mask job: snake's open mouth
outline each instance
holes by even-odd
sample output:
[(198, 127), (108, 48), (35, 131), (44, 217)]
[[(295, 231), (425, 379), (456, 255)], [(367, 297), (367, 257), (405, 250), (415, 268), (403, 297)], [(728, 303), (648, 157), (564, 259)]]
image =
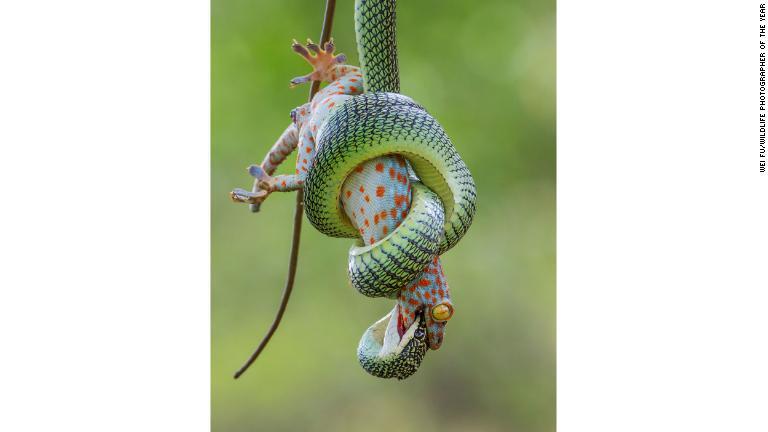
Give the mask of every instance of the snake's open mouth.
[(368, 372), (377, 377), (403, 379), (413, 374), (418, 369), (428, 348), (426, 326), (424, 316), (420, 313), (412, 325), (401, 334), (399, 330), (398, 308), (397, 304), (389, 313), (368, 328), (361, 339), (358, 349), (358, 359), (362, 367)]

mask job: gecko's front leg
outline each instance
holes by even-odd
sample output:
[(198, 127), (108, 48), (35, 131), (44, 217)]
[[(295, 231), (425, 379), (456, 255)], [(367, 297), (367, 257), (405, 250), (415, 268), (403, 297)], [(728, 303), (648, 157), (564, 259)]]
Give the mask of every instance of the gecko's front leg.
[[(251, 211), (258, 212), (261, 204), (271, 191), (266, 188), (270, 177), (276, 170), (295, 149), (298, 143), (298, 129), (295, 120), (288, 126), (268, 152), (260, 165), (253, 165), (248, 168), (249, 172), (254, 178), (254, 183), (250, 191), (241, 188), (237, 188), (230, 192), (231, 199), (236, 202), (249, 203)], [(255, 171), (254, 167), (258, 167), (261, 171)]]
[[(230, 195), (233, 201), (251, 204), (252, 211), (258, 211), (261, 204), (272, 192), (288, 192), (298, 190), (303, 186), (314, 152), (314, 137), (308, 127), (304, 127), (310, 117), (309, 104), (305, 104), (291, 111), (291, 116), (293, 121), (267, 155), (261, 165), (251, 165), (248, 169), (249, 174), (254, 178), (254, 185), (251, 191), (239, 188), (232, 191)], [(284, 175), (272, 176), (276, 169), (297, 146), (301, 148), (297, 155), (296, 175)]]

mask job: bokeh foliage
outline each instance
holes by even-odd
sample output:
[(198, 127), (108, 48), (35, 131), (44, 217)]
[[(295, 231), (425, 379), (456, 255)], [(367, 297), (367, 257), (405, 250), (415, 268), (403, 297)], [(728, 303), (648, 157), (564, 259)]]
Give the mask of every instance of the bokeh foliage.
[[(429, 352), (419, 373), (405, 381), (385, 381), (367, 375), (356, 362), (355, 349), (364, 329), (392, 308), (392, 301), (362, 297), (347, 284), (345, 265), (349, 240), (325, 238), (305, 222), (295, 291), (281, 328), (256, 365), (237, 382), (230, 377), (262, 337), (275, 313), (286, 273), (294, 195), (277, 194), (266, 201), (260, 214), (250, 214), (246, 206), (230, 203), (226, 193), (233, 188), (251, 186), (245, 167), (260, 160), (289, 121), (288, 111), (306, 101), (308, 87), (288, 90), (288, 79), (308, 72), (308, 66), (288, 48), (291, 40), (319, 36), (324, 1), (212, 0), (212, 425), (214, 431), (517, 431), (540, 432), (554, 430), (555, 402), (555, 6), (553, 0), (489, 0), (481, 2), (448, 2), (440, 0), (401, 0), (398, 5), (398, 30), (402, 91), (424, 105), (443, 125), (476, 178), (479, 197), (477, 218), (464, 241), (442, 258), (456, 309), (441, 350)], [(338, 48), (357, 64), (352, 16), (353, 0), (338, 0), (334, 33)], [(293, 157), (282, 171), (292, 171)]]

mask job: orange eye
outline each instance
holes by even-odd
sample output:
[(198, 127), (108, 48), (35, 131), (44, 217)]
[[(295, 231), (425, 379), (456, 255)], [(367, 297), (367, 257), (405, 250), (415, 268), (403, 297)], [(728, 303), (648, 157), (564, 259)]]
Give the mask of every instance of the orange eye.
[(437, 305), (432, 308), (431, 313), (432, 317), (437, 321), (446, 321), (450, 319), (453, 314), (453, 310), (452, 306), (448, 303), (442, 303)]

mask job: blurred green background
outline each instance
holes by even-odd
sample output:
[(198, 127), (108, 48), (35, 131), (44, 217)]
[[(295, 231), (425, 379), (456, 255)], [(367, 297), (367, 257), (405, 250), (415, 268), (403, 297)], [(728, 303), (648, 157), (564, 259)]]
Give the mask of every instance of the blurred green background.
[[(246, 166), (259, 161), (290, 121), (288, 111), (306, 101), (308, 86), (289, 90), (288, 79), (309, 72), (308, 65), (290, 50), (291, 39), (318, 38), (325, 1), (212, 0), (212, 430), (217, 431), (517, 431), (538, 432), (555, 430), (555, 0), (491, 0), (479, 2), (400, 1), (398, 5), (398, 36), (402, 91), (426, 107), (442, 123), (475, 177), (479, 196), (478, 212), (471, 230), (460, 244), (442, 258), (457, 312), (447, 326), (443, 347), (427, 355), (418, 373), (405, 381), (383, 380), (367, 375), (356, 362), (355, 349), (364, 330), (392, 308), (392, 300), (366, 298), (350, 288), (346, 275), (346, 256), (351, 240), (324, 238), (305, 221), (295, 290), (280, 329), (255, 365), (237, 382), (231, 376), (263, 336), (276, 312), (287, 269), (294, 195), (275, 194), (263, 205), (261, 214), (251, 214), (245, 205), (230, 203), (227, 194), (234, 187), (251, 188)], [(339, 51), (348, 54), (350, 64), (357, 64), (353, 20), (353, 0), (338, 0), (333, 34)], [(281, 172), (293, 171), (291, 156)]]

